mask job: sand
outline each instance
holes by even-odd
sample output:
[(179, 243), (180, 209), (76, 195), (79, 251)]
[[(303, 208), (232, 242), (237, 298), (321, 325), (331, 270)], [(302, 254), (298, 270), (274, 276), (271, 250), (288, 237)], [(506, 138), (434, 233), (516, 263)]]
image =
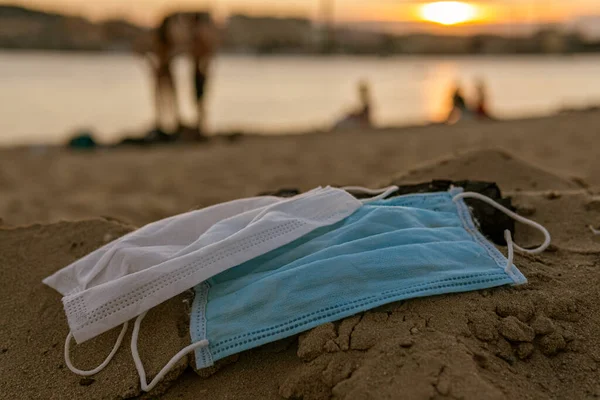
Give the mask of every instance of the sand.
[[(76, 376), (65, 367), (62, 355), (67, 328), (59, 294), (40, 283), (44, 277), (103, 244), (147, 222), (214, 203), (286, 187), (305, 190), (320, 184), (353, 184), (368, 185), (441, 179), (482, 179), (496, 181), (512, 197), (519, 212), (546, 225), (554, 238), (552, 249), (539, 256), (517, 256), (515, 262), (530, 281), (527, 285), (405, 301), (316, 328), (302, 335), (242, 353), (199, 377), (185, 358), (150, 397), (173, 399), (297, 399), (387, 399), (404, 398), (579, 399), (600, 397), (600, 310), (596, 309), (600, 301), (600, 236), (593, 236), (587, 225), (600, 226), (600, 166), (594, 146), (600, 133), (600, 113), (583, 113), (535, 120), (341, 134), (267, 138), (244, 138), (236, 142), (218, 141), (208, 146), (191, 148), (134, 149), (77, 153), (53, 149), (0, 149), (0, 251), (0, 281), (4, 285), (0, 311), (0, 392), (8, 398), (103, 399), (131, 398), (142, 395), (128, 347), (129, 339), (106, 370), (88, 380)], [(149, 313), (142, 326), (140, 352), (150, 378), (178, 350), (190, 342), (187, 330), (188, 294), (182, 294)], [(82, 368), (93, 367), (107, 355), (118, 332), (114, 330), (72, 350), (75, 364)], [(540, 234), (517, 224), (516, 239), (519, 244), (536, 245)]]
[[(565, 179), (577, 178), (578, 182), (600, 187), (600, 164), (596, 159), (597, 149), (594, 145), (600, 133), (600, 115), (596, 113), (581, 113), (544, 119), (494, 123), (467, 123), (451, 127), (441, 126), (362, 132), (284, 137), (248, 137), (236, 141), (220, 140), (207, 146), (152, 149), (127, 149), (93, 152), (74, 152), (40, 148), (17, 150), (0, 150), (0, 216), (6, 224), (15, 225), (107, 216), (120, 219), (138, 226), (167, 216), (224, 201), (290, 186), (306, 190), (319, 185), (382, 184), (420, 165), (480, 149), (501, 149), (519, 159), (542, 168)], [(518, 168), (513, 168), (504, 176), (499, 169), (492, 173), (493, 164), (484, 160), (474, 168), (466, 168), (459, 174), (484, 177), (488, 169), (505, 190), (517, 188), (512, 182), (520, 179)], [(566, 185), (551, 184), (546, 177), (540, 181), (546, 187), (561, 189)]]
[(578, 188), (582, 181), (575, 179), (569, 179), (558, 174), (548, 172), (511, 154), (507, 151), (496, 149), (492, 150), (478, 150), (462, 154), (458, 157), (446, 158), (418, 166), (393, 180), (398, 184), (405, 184), (425, 182), (435, 179), (451, 179), (456, 176), (462, 179), (479, 180), (497, 183), (505, 192), (518, 192), (524, 190), (532, 191), (541, 190), (556, 190), (567, 191)]

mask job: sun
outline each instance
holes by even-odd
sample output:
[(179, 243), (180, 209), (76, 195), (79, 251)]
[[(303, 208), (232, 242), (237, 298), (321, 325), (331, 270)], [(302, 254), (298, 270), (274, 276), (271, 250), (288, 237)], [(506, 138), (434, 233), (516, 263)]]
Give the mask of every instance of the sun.
[(443, 1), (423, 5), (420, 9), (420, 15), (424, 20), (437, 23), (444, 25), (453, 25), (468, 22), (474, 20), (476, 16), (476, 10), (474, 6), (467, 3), (455, 1)]

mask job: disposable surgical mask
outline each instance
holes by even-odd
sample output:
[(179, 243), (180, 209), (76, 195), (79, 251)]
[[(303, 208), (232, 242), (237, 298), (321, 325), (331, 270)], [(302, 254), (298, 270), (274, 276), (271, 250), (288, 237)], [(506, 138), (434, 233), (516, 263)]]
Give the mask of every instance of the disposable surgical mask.
[[(226, 356), (301, 332), (324, 323), (342, 318), (389, 302), (415, 297), (485, 288), (501, 285), (525, 283), (525, 278), (512, 263), (513, 247), (525, 252), (541, 252), (549, 245), (550, 237), (544, 228), (515, 214), (485, 197), (475, 193), (461, 193), (460, 187), (443, 193), (402, 196), (389, 200), (378, 200), (395, 190), (370, 191), (359, 188), (345, 188), (352, 191), (366, 191), (380, 196), (360, 202), (343, 190), (327, 188), (316, 190), (295, 198), (297, 208), (287, 205), (287, 213), (273, 207), (282, 203), (281, 199), (260, 199), (273, 204), (264, 206), (262, 211), (250, 210), (253, 216), (239, 219), (243, 213), (216, 223), (204, 231), (219, 239), (229, 238), (269, 214), (275, 212), (272, 219), (281, 222), (310, 214), (312, 227), (293, 239), (276, 243), (262, 252), (248, 254), (246, 259), (226, 253), (227, 265), (205, 279), (196, 287), (190, 325), (192, 344), (182, 349), (149, 384), (137, 349), (137, 340), (146, 309), (137, 314), (132, 337), (131, 348), (143, 391), (150, 391), (184, 355), (196, 350), (196, 367), (203, 368)], [(545, 234), (545, 243), (537, 249), (527, 250), (514, 245), (508, 232), (509, 255), (508, 260), (478, 232), (463, 197), (474, 197), (485, 201), (516, 219), (540, 229)], [(126, 323), (109, 357), (96, 369), (89, 371), (77, 370), (69, 360), (69, 336), (65, 345), (65, 358), (70, 369), (82, 375), (93, 375), (106, 366), (119, 347), (127, 327)], [(314, 214), (316, 208), (327, 212)], [(202, 242), (210, 248), (210, 239)]]
[[(195, 351), (197, 368), (204, 368), (227, 356), (297, 334), (325, 323), (335, 321), (388, 303), (412, 298), (483, 289), (496, 286), (524, 284), (527, 278), (513, 265), (513, 249), (528, 253), (540, 253), (550, 244), (550, 236), (545, 227), (521, 217), (486, 197), (476, 193), (463, 193), (461, 188), (453, 188), (449, 192), (409, 195), (363, 205), (357, 212), (336, 224), (318, 229), (291, 243), (215, 276), (195, 288), (196, 294), (192, 310), (190, 331), (193, 343), (201, 343)], [(514, 244), (508, 230), (505, 235), (508, 246), (508, 259), (477, 230), (464, 198), (474, 198), (486, 202), (519, 221), (538, 228), (544, 235), (544, 244), (535, 250), (524, 249)]]
[[(287, 199), (269, 196), (238, 200), (180, 215), (150, 224), (99, 249), (45, 279), (44, 283), (64, 294), (63, 303), (70, 329), (65, 346), (65, 356), (68, 367), (78, 374), (93, 375), (106, 366), (118, 348), (127, 329), (127, 322), (159, 304), (228, 269), (289, 243), (318, 228), (336, 223), (355, 212), (363, 203), (342, 189), (326, 187)], [(68, 356), (71, 337), (81, 343), (122, 324), (123, 327), (113, 351), (99, 367), (89, 371), (81, 371), (72, 365)], [(365, 190), (384, 197), (397, 187), (376, 191)]]

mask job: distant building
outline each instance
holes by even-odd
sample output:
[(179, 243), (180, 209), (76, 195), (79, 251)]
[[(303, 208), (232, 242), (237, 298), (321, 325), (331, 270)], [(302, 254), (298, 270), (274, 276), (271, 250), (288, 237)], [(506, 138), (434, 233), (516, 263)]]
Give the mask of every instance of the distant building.
[(572, 32), (574, 32), (581, 35), (582, 39), (587, 41), (594, 42), (600, 40), (600, 14), (595, 16), (582, 16), (571, 21), (567, 25), (567, 29)]
[(310, 52), (315, 46), (315, 35), (312, 22), (308, 19), (292, 18), (256, 17), (241, 15), (234, 15), (229, 18), (225, 32), (225, 38), (224, 43), (227, 48), (239, 51), (255, 51), (266, 53), (282, 51), (297, 52)]
[[(507, 25), (488, 26), (489, 33), (468, 32), (461, 28), (462, 34), (445, 27), (437, 33), (419, 33), (423, 24), (401, 22), (398, 31), (392, 31), (391, 26), (375, 22), (354, 23), (343, 25), (318, 24), (306, 18), (282, 18), (233, 15), (222, 28), (220, 48), (225, 51), (239, 53), (305, 53), (312, 54), (341, 52), (351, 54), (518, 54), (600, 52), (600, 17), (583, 17), (573, 20), (571, 24), (523, 26), (517, 32), (511, 27), (510, 36), (505, 33)], [(15, 49), (94, 51), (132, 51), (134, 43), (150, 38), (150, 28), (140, 27), (123, 20), (117, 20), (95, 23), (83, 18), (68, 16), (13, 6), (0, 6), (0, 48)], [(184, 43), (190, 32), (189, 26), (190, 16), (210, 19), (210, 14), (206, 12), (179, 11), (170, 15), (174, 22), (171, 32), (176, 43)], [(416, 32), (402, 35), (399, 32)]]
[(39, 11), (13, 6), (0, 6), (0, 48), (19, 49), (60, 50), (91, 50), (95, 51), (120, 49), (125, 50), (130, 49), (135, 38), (145, 30), (124, 21), (115, 21), (98, 24), (83, 18), (67, 16)]
[(346, 29), (338, 29), (335, 33), (336, 42), (335, 44), (338, 50), (348, 53), (362, 54), (377, 53), (385, 47), (386, 35), (382, 33), (369, 31)]
[(142, 34), (146, 33), (146, 30), (142, 30), (138, 27), (131, 24), (126, 21), (120, 20), (111, 20), (103, 23), (102, 25), (103, 37), (109, 48), (109, 50), (130, 50), (133, 42)]
[(401, 37), (397, 40), (396, 45), (397, 50), (402, 53), (409, 54), (466, 54), (471, 52), (472, 46), (472, 38), (463, 36), (443, 36), (424, 34), (416, 34)]
[(539, 43), (541, 53), (563, 53), (569, 51), (567, 37), (564, 33), (557, 29), (543, 29), (536, 34), (535, 37)]

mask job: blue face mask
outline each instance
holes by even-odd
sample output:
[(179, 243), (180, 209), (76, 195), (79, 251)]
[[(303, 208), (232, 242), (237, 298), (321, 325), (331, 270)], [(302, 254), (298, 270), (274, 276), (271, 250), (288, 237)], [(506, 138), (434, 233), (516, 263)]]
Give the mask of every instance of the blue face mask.
[[(291, 243), (222, 273), (197, 286), (191, 317), (191, 342), (206, 344), (195, 349), (197, 369), (211, 366), (216, 361), (230, 355), (297, 334), (325, 323), (337, 320), (392, 302), (418, 297), (476, 290), (510, 284), (514, 285), (526, 283), (526, 279), (512, 263), (512, 247), (534, 254), (543, 251), (550, 243), (549, 234), (542, 226), (518, 216), (484, 196), (474, 193), (461, 193), (463, 189), (455, 188), (448, 192), (411, 195), (366, 204), (353, 214), (335, 225), (319, 229)], [(476, 197), (500, 209), (516, 219), (539, 228), (547, 236), (544, 245), (534, 250), (523, 249), (513, 244), (508, 230), (506, 236), (510, 255), (506, 259), (476, 228), (463, 197)]]

